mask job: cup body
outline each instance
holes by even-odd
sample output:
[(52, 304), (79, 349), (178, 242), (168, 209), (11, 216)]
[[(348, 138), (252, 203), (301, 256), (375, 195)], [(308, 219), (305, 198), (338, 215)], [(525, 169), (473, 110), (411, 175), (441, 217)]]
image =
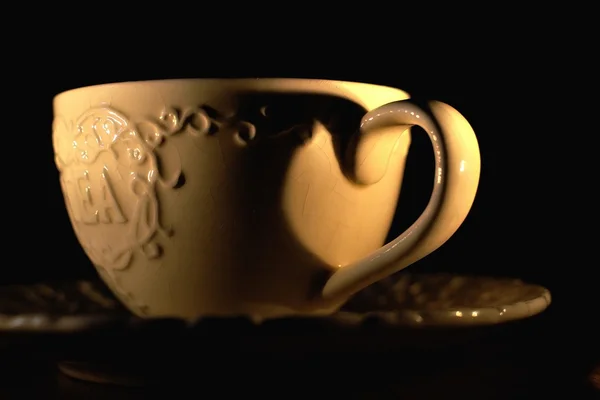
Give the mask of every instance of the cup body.
[(199, 79), (117, 83), (76, 89), (59, 94), (54, 100), (53, 138), (56, 162), (67, 209), (77, 238), (104, 281), (130, 310), (139, 315), (193, 318), (206, 315), (246, 315), (265, 317), (319, 312), (318, 292), (326, 276), (377, 250), (383, 244), (396, 209), (410, 137), (406, 128), (394, 127), (376, 145), (387, 157), (371, 157), (365, 162), (382, 164), (371, 167), (387, 169), (382, 179), (370, 185), (356, 184), (346, 173), (343, 154), (365, 111), (409, 96), (401, 90), (375, 85), (335, 81), (288, 79)]

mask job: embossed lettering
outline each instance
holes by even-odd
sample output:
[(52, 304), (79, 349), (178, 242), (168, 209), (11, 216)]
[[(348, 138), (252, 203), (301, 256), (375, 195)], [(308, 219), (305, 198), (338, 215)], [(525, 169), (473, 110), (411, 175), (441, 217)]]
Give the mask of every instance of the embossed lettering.
[(123, 213), (116, 199), (108, 170), (103, 168), (98, 177), (92, 181), (88, 170), (79, 171), (81, 175), (73, 177), (75, 180), (70, 180), (65, 183), (67, 188), (68, 195), (67, 197), (71, 207), (74, 221), (91, 225), (100, 223), (105, 224), (115, 223), (122, 224), (126, 223), (127, 219)]
[(188, 132), (196, 136), (209, 135), (213, 121), (202, 108), (191, 108), (187, 110), (167, 109), (154, 120), (132, 121), (118, 111), (108, 106), (100, 106), (87, 110), (75, 121), (66, 121), (57, 116), (53, 133), (57, 167), (61, 173), (61, 184), (73, 226), (83, 247), (93, 263), (111, 274), (128, 266), (135, 250), (150, 258), (158, 257), (161, 253), (157, 241), (157, 233), (170, 234), (160, 226), (156, 185), (174, 187), (179, 180), (180, 168), (175, 170), (175, 176), (162, 177), (155, 149), (168, 137), (183, 132)]
[(57, 166), (61, 173), (61, 185), (74, 229), (83, 247), (93, 263), (110, 274), (128, 267), (136, 250), (149, 258), (159, 257), (161, 253), (157, 239), (157, 233), (171, 234), (160, 225), (157, 185), (175, 188), (180, 180), (181, 167), (174, 169), (174, 176), (165, 177), (161, 174), (156, 149), (168, 137), (185, 132), (195, 137), (207, 137), (224, 128), (235, 132), (237, 141), (241, 145), (246, 145), (255, 139), (256, 130), (253, 124), (240, 120), (235, 116), (225, 117), (209, 107), (193, 107), (186, 109), (167, 108), (154, 119), (132, 121), (120, 112), (105, 104), (88, 110), (72, 122), (56, 116), (53, 135)]

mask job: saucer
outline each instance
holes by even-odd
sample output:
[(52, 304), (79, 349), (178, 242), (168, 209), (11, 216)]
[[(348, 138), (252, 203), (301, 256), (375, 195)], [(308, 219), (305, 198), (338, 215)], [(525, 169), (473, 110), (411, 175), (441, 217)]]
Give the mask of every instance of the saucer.
[(120, 321), (127, 321), (133, 318), (131, 314), (125, 310), (119, 302), (100, 281), (69, 281), (24, 285), (16, 285), (0, 286), (0, 333), (39, 333), (43, 334), (64, 333), (74, 333), (87, 331)]
[[(191, 322), (175, 319), (142, 319), (129, 313), (100, 281), (77, 281), (0, 287), (0, 338), (13, 349), (19, 346), (57, 360), (63, 374), (79, 380), (137, 386), (164, 379), (177, 379), (194, 371), (187, 366), (193, 363), (215, 367), (225, 362), (250, 366), (257, 357), (277, 368), (290, 360), (323, 359), (319, 354), (347, 354), (351, 357), (373, 354), (393, 354), (400, 350), (405, 358), (413, 353), (416, 360), (421, 358), (420, 352), (438, 349), (473, 347), (473, 343), (483, 343), (483, 339), (503, 334), (496, 325), (510, 326), (507, 322), (530, 317), (543, 311), (550, 303), (550, 293), (544, 287), (528, 284), (519, 280), (437, 274), (419, 275), (400, 273), (369, 287), (356, 295), (338, 312), (330, 316), (281, 318), (257, 323), (247, 318), (204, 318)], [(330, 368), (339, 368), (344, 365), (337, 363)]]
[(538, 285), (529, 284), (517, 279), (465, 276), (442, 274), (414, 275), (405, 272), (376, 283), (354, 296), (342, 309), (341, 316), (357, 319), (377, 318), (390, 325), (415, 327), (419, 326), (440, 327), (490, 325), (522, 319), (536, 315), (545, 310), (551, 303), (550, 290)]
[[(331, 324), (346, 328), (356, 327), (366, 323), (399, 328), (416, 328), (421, 327), (440, 328), (493, 325), (529, 317), (540, 313), (549, 306), (551, 299), (549, 289), (514, 279), (461, 276), (446, 274), (416, 274), (401, 273), (377, 283), (357, 294), (338, 312), (330, 316), (305, 318), (288, 318), (297, 321), (309, 321), (326, 325)], [(148, 325), (166, 324), (170, 326), (178, 325), (182, 327), (201, 326), (208, 319), (202, 319), (191, 324), (183, 321), (156, 319), (141, 319), (129, 313), (100, 281), (73, 281), (26, 285), (15, 285), (0, 287), (0, 333), (16, 333), (20, 332), (65, 334), (80, 333), (109, 328), (121, 329), (135, 329)], [(274, 320), (252, 325), (270, 326), (280, 324), (282, 320)]]

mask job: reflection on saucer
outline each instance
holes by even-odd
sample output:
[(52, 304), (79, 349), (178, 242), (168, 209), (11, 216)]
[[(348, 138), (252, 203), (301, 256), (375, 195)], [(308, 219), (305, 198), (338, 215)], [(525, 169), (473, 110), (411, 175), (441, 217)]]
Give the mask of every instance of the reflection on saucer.
[(473, 277), (444, 274), (414, 275), (404, 273), (379, 282), (362, 291), (343, 307), (343, 311), (353, 315), (364, 317), (369, 316), (379, 318), (393, 325), (432, 326), (489, 325), (533, 316), (545, 310), (551, 302), (550, 292), (544, 287), (528, 284), (516, 279), (505, 279), (485, 277)]
[[(318, 323), (338, 325), (342, 327), (359, 326), (366, 321), (378, 320), (385, 325), (401, 327), (449, 327), (458, 326), (489, 325), (530, 317), (543, 311), (550, 303), (550, 293), (546, 288), (525, 283), (519, 280), (460, 276), (444, 274), (414, 275), (403, 273), (377, 283), (357, 294), (338, 313), (324, 317), (306, 318)], [(118, 325), (122, 328), (160, 323), (161, 319), (143, 320), (129, 313), (101, 282), (79, 281), (48, 284), (0, 286), (0, 332), (14, 331), (68, 333), (88, 331), (102, 327)], [(184, 321), (179, 321), (182, 325), (189, 325)]]

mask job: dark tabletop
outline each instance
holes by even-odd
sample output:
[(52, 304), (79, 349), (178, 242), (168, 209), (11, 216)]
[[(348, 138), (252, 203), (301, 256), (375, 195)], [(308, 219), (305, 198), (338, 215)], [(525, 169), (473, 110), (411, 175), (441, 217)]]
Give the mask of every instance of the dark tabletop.
[[(121, 399), (152, 398), (157, 395), (178, 398), (196, 393), (208, 395), (215, 398), (230, 395), (273, 397), (337, 396), (341, 398), (382, 398), (425, 399), (446, 398), (477, 399), (535, 398), (552, 395), (578, 399), (592, 398), (600, 393), (600, 372), (593, 369), (600, 367), (599, 331), (593, 329), (564, 329), (565, 311), (555, 306), (529, 320), (490, 328), (477, 335), (464, 331), (465, 340), (403, 348), (378, 346), (378, 341), (403, 340), (400, 333), (385, 337), (365, 337), (372, 345), (350, 345), (329, 351), (301, 345), (308, 340), (304, 334), (281, 331), (288, 341), (287, 348), (276, 347), (270, 351), (264, 347), (255, 351), (245, 345), (235, 346), (233, 336), (216, 338), (213, 345), (199, 353), (186, 353), (186, 345), (179, 349), (180, 354), (163, 359), (147, 350), (141, 364), (161, 363), (165, 371), (174, 371), (165, 382), (149, 381), (146, 388), (86, 383), (64, 376), (57, 368), (56, 352), (43, 346), (60, 346), (60, 341), (31, 345), (9, 344), (0, 353), (0, 398), (50, 398)], [(152, 341), (170, 340), (157, 334)], [(152, 349), (152, 342), (146, 342), (144, 349)], [(426, 337), (426, 331), (416, 335)], [(102, 335), (94, 340), (102, 342)]]

